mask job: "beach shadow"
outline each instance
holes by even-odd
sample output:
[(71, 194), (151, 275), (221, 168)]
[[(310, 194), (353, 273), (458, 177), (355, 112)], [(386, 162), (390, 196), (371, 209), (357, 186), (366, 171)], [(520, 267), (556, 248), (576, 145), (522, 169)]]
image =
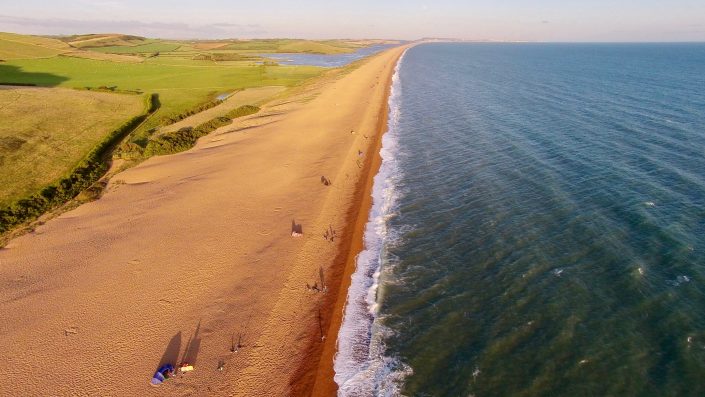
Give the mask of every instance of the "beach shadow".
[(177, 362), (180, 351), (181, 345), (181, 337), (182, 333), (179, 331), (172, 337), (162, 357), (157, 366), (159, 368), (166, 364), (171, 364), (175, 366)]
[(187, 343), (181, 363), (187, 363), (191, 365), (195, 365), (200, 348), (201, 341), (200, 334), (199, 336), (201, 322), (199, 321), (197, 328), (193, 335), (189, 339)]
[(0, 85), (17, 85), (38, 86), (51, 87), (56, 86), (68, 80), (68, 77), (47, 73), (41, 73), (25, 72), (21, 67), (0, 63)]
[(292, 222), (291, 231), (292, 235), (299, 234), (297, 235), (302, 235), (303, 233), (303, 231), (302, 224), (297, 224), (292, 218)]
[(222, 135), (231, 133), (240, 132), (252, 129), (258, 128), (272, 124), (274, 124), (280, 122), (275, 120), (275, 121), (249, 126), (237, 128), (231, 130), (225, 131), (217, 135)]

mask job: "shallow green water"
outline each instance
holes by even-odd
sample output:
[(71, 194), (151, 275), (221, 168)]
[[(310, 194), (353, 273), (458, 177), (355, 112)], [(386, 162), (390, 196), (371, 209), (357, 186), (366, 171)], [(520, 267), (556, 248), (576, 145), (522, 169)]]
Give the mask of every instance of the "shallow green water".
[[(360, 256), (365, 269), (353, 283), (351, 294), (373, 293), (368, 301), (349, 296), (348, 309), (373, 305), (369, 314), (344, 324), (339, 338), (343, 348), (335, 364), (342, 395), (481, 396), (705, 396), (705, 82), (705, 44), (594, 45), (430, 44), (409, 49), (400, 66), (392, 104), (391, 132), (385, 139), (383, 174), (376, 181), (376, 206), (368, 226), (368, 252)], [(381, 267), (377, 290), (374, 272)]]

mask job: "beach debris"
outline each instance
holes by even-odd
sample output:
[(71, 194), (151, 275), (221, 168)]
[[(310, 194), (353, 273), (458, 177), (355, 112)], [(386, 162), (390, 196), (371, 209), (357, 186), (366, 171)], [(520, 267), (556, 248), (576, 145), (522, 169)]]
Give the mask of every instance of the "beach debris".
[(362, 150), (358, 150), (358, 156), (363, 156), (363, 151)]
[(688, 336), (687, 339), (687, 343), (690, 344), (692, 343), (692, 336)]
[(562, 269), (555, 269), (551, 272), (557, 277), (560, 277), (564, 270)]
[(651, 201), (648, 201), (644, 203), (645, 206), (650, 207), (654, 207), (656, 206), (655, 202)]
[(584, 359), (580, 361), (579, 364), (579, 365), (583, 365), (589, 363), (589, 360), (585, 359)]
[(150, 382), (154, 387), (173, 377), (175, 373), (174, 366), (171, 364), (165, 364), (158, 369), (155, 373), (153, 377)]
[(190, 372), (194, 370), (194, 366), (186, 362), (184, 362), (180, 365), (179, 370), (179, 372), (183, 374), (184, 373)]
[(354, 130), (351, 129), (350, 132), (350, 134), (355, 134)]
[(644, 275), (644, 270), (641, 266), (640, 268), (639, 266), (638, 271), (640, 275)]
[(306, 283), (306, 286), (307, 290), (312, 291), (318, 293), (318, 292), (327, 293), (327, 286), (319, 286), (317, 282), (315, 282), (312, 287), (309, 283)]
[(225, 366), (225, 364), (224, 360), (220, 359), (218, 365), (217, 369), (220, 371), (223, 371)]
[(70, 327), (64, 330), (64, 332), (65, 336), (74, 335), (78, 334), (78, 328), (76, 327)]
[(475, 381), (477, 377), (478, 377), (481, 372), (479, 368), (479, 367), (476, 366), (475, 369), (472, 374), (473, 378), (473, 381)]
[(330, 180), (324, 176), (321, 176), (321, 183), (326, 186), (330, 186), (332, 184)]
[(295, 220), (292, 220), (291, 232), (291, 236), (294, 237), (299, 237), (303, 236), (303, 234), (302, 225), (295, 222)]
[(326, 240), (330, 242), (334, 242), (334, 240), (337, 236), (337, 235), (336, 231), (331, 227), (333, 226), (329, 224), (329, 228), (327, 229), (323, 235), (323, 236)]
[(232, 335), (230, 352), (232, 353), (236, 353), (245, 346), (242, 343), (243, 334), (239, 332), (238, 336), (238, 340), (236, 345), (235, 343), (234, 334)]
[(313, 286), (312, 286), (308, 283), (306, 283), (306, 288), (308, 291), (319, 292), (327, 293), (327, 287), (325, 283), (324, 275), (322, 267), (319, 267), (319, 275), (320, 287), (318, 281), (314, 282)]

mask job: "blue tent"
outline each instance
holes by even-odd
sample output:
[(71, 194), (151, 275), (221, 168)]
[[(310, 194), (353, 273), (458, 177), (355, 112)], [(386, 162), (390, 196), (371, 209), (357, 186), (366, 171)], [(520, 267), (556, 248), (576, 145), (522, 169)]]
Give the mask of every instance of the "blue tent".
[(171, 377), (174, 373), (174, 369), (173, 365), (169, 364), (165, 364), (156, 371), (151, 381), (151, 385), (158, 385)]

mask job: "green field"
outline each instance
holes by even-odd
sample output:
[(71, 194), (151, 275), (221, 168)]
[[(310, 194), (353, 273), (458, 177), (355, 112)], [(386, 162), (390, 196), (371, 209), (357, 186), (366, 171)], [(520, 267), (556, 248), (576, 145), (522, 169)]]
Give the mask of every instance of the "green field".
[(158, 128), (175, 117), (212, 100), (219, 94), (247, 88), (269, 86), (291, 87), (321, 73), (321, 68), (305, 66), (281, 66), (274, 63), (263, 65), (259, 53), (274, 52), (295, 52), (336, 53), (353, 51), (366, 44), (339, 40), (314, 41), (283, 39), (259, 40), (181, 41), (146, 39), (137, 36), (113, 35), (87, 35), (53, 38), (13, 35), (6, 40), (0, 34), (0, 54), (7, 54), (0, 66), (0, 83), (15, 83), (74, 88), (110, 87), (116, 89), (158, 94), (161, 108), (130, 138), (144, 147), (151, 130)]
[(181, 113), (204, 102), (212, 100), (219, 94), (245, 88), (267, 86), (292, 86), (320, 73), (320, 68), (313, 67), (229, 65), (225, 66), (206, 61), (192, 61), (176, 64), (146, 61), (142, 63), (122, 63), (60, 56), (51, 58), (13, 60), (0, 64), (0, 83), (18, 83), (77, 88), (94, 87), (115, 87), (120, 90), (138, 90), (144, 92), (159, 94), (161, 109), (135, 135), (135, 140), (143, 139), (145, 132), (162, 124), (162, 120)]
[(270, 40), (262, 40), (236, 41), (218, 49), (223, 50), (231, 50), (264, 52), (277, 53), (306, 53), (329, 54), (336, 54), (352, 52), (361, 47), (361, 45), (340, 40), (316, 41), (285, 39), (274, 39)]
[[(264, 40), (173, 41), (114, 34), (44, 37), (0, 33), (0, 85), (32, 85), (45, 88), (0, 89), (0, 174), (0, 233), (37, 216), (71, 198), (97, 180), (106, 168), (105, 157), (111, 153), (130, 160), (142, 160), (150, 155), (174, 152), (169, 145), (185, 150), (199, 135), (211, 130), (231, 107), (248, 105), (239, 99), (262, 103), (267, 100), (266, 95), (273, 95), (321, 74), (325, 69), (317, 67), (279, 65), (258, 55), (271, 52), (301, 52), (331, 54), (352, 51), (375, 42), (282, 40)], [(186, 126), (192, 131), (180, 138), (166, 126), (190, 116), (178, 125), (180, 131)], [(238, 96), (224, 103), (215, 100), (218, 95), (238, 91)], [(145, 114), (145, 100), (148, 96), (151, 111)], [(127, 134), (126, 139), (115, 153), (111, 151)], [(269, 87), (246, 94), (247, 89)], [(203, 115), (193, 114), (205, 110)]]
[(110, 46), (91, 48), (91, 51), (103, 52), (104, 53), (124, 54), (128, 53), (133, 54), (147, 53), (164, 52), (171, 52), (181, 47), (181, 44), (164, 42), (152, 42), (134, 46)]
[(107, 46), (138, 45), (147, 41), (144, 37), (118, 34), (87, 34), (85, 35), (76, 35), (59, 37), (58, 39), (75, 48), (85, 48)]
[(145, 105), (142, 95), (128, 95), (54, 88), (37, 88), (31, 87), (13, 88), (0, 88), (0, 142), (0, 208), (36, 192), (59, 179), (73, 169), (90, 150), (109, 133), (116, 129), (128, 119), (141, 113)]

